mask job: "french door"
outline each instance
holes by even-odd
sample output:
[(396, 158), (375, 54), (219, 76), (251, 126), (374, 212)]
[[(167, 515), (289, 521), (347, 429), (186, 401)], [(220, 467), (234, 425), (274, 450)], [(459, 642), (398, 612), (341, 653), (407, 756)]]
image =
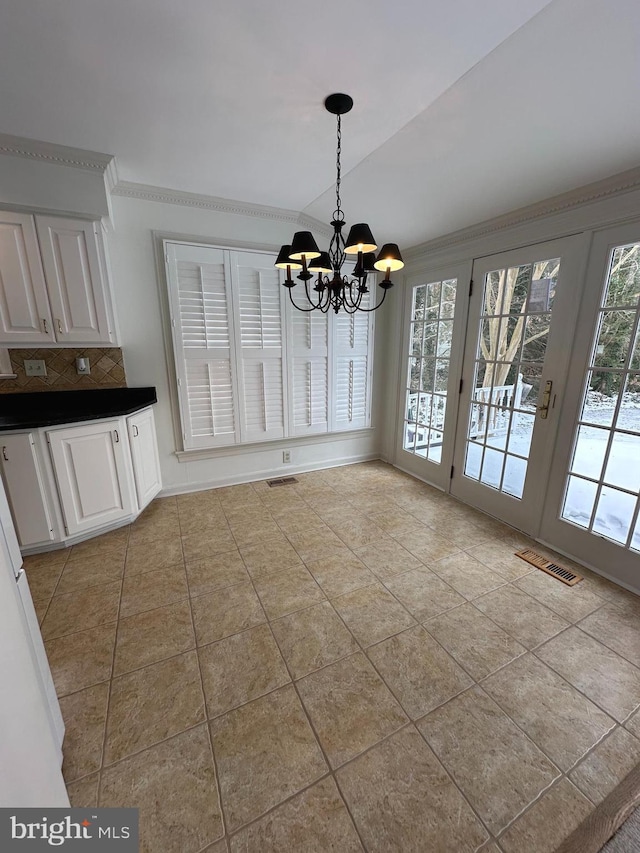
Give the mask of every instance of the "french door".
[(601, 231), (594, 236), (574, 345), (574, 354), (569, 372), (562, 424), (550, 476), (540, 538), (612, 578), (640, 591), (640, 223)]
[(473, 267), (473, 288), (469, 306), (450, 491), (455, 496), (535, 537), (539, 532), (561, 403), (564, 393), (580, 285), (581, 237), (570, 237), (475, 260)]

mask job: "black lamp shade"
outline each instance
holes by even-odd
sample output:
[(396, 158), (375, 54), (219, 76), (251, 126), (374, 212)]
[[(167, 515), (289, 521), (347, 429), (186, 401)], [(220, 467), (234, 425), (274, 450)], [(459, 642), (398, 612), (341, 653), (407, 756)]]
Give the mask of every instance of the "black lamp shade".
[(391, 243), (386, 243), (381, 249), (374, 265), (376, 269), (385, 272), (389, 269), (392, 272), (404, 268), (404, 263), (398, 245)]
[(356, 254), (360, 251), (364, 253), (373, 252), (377, 249), (377, 245), (370, 229), (366, 223), (359, 223), (352, 226), (349, 233), (344, 250), (345, 254)]
[(320, 251), (312, 234), (310, 231), (301, 231), (295, 233), (291, 245), (290, 259), (295, 261), (300, 260), (304, 257), (308, 260), (319, 257)]
[(320, 252), (319, 257), (313, 260), (308, 266), (309, 271), (329, 274), (333, 273), (333, 267), (328, 252)]
[(280, 250), (274, 266), (281, 269), (285, 269), (288, 267), (291, 269), (301, 269), (302, 265), (290, 260), (291, 245), (283, 245)]

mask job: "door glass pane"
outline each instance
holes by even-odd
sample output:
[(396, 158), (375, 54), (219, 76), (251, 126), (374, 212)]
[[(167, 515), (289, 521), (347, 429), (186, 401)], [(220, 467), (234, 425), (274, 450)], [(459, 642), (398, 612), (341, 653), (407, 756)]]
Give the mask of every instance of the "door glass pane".
[[(638, 515), (640, 488), (640, 375), (634, 370), (640, 321), (640, 242), (618, 247), (612, 252), (594, 336), (593, 352), (585, 373), (585, 388), (581, 410), (574, 437), (574, 447), (566, 494), (561, 513), (562, 518), (608, 538), (627, 548), (637, 549), (639, 536)], [(575, 484), (571, 473), (579, 473), (594, 479), (587, 489), (580, 480), (580, 489)]]
[(515, 498), (522, 499), (546, 352), (552, 310), (560, 267), (560, 259), (552, 258), (489, 272), (485, 277), (475, 368), (470, 419), (468, 427), (464, 474)]
[(451, 279), (413, 287), (412, 313), (411, 317), (403, 447), (407, 451), (440, 465), (446, 412), (454, 312), (457, 280)]

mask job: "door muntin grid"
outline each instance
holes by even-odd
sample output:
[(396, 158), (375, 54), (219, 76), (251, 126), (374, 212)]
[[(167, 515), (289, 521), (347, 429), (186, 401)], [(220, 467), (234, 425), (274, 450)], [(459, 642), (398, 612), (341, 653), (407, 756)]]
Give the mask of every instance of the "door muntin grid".
[(414, 286), (412, 292), (412, 301), (403, 431), (403, 449), (440, 465), (444, 436), (447, 402), (447, 390), (450, 365), (457, 280), (453, 278)]
[(472, 394), (465, 450), (464, 476), (519, 500), (523, 495), (535, 421), (537, 400), (540, 392), (551, 318), (560, 268), (560, 258), (552, 258), (490, 271), (485, 276), (477, 346), (474, 364)]
[(616, 246), (610, 253), (589, 362), (586, 369), (580, 414), (575, 428), (570, 465), (567, 473), (560, 517), (564, 520), (632, 551), (640, 551), (640, 242)]

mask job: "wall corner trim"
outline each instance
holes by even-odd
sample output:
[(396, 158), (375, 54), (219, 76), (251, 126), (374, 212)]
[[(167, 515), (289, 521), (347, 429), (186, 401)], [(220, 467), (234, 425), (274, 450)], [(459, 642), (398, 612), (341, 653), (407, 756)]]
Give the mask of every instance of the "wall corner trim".
[[(109, 170), (115, 170), (115, 157), (111, 155), (32, 139), (13, 135), (0, 133), (0, 154), (47, 162), (58, 165), (104, 174)], [(112, 171), (112, 175), (118, 174)]]

